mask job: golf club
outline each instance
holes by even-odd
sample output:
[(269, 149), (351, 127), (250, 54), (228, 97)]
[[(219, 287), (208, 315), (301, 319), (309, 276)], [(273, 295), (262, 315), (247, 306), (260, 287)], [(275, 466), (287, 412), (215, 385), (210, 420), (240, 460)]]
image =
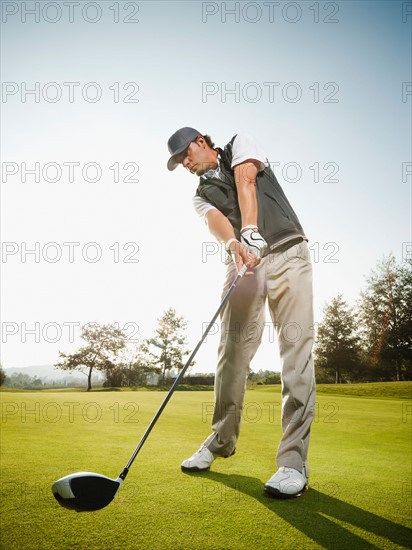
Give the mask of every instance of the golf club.
[(62, 477), (53, 484), (52, 491), (59, 504), (66, 508), (76, 510), (77, 512), (98, 510), (108, 505), (113, 499), (127, 475), (132, 464), (158, 419), (184, 375), (224, 306), (240, 280), (247, 271), (246, 264), (239, 271), (235, 279), (225, 295), (217, 311), (203, 333), (201, 338), (174, 382), (160, 407), (142, 437), (131, 457), (117, 479), (112, 479), (102, 475), (90, 472), (79, 472)]

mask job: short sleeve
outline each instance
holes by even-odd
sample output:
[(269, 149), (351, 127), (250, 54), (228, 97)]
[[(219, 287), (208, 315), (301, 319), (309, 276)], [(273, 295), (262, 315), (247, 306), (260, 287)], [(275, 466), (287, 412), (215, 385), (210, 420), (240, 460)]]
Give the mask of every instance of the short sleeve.
[(263, 170), (268, 163), (266, 155), (264, 151), (254, 138), (248, 134), (244, 133), (238, 133), (233, 143), (233, 156), (231, 166), (233, 168), (237, 165), (249, 159), (260, 161), (260, 171)]
[(217, 209), (216, 208), (201, 197), (197, 195), (196, 194), (193, 198), (193, 205), (197, 213), (200, 217), (205, 218), (206, 214), (211, 210)]

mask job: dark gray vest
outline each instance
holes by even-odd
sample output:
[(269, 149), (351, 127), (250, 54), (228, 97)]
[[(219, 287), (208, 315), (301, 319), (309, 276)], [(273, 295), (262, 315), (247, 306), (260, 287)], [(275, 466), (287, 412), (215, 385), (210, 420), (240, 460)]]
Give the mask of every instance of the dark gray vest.
[[(266, 167), (263, 171), (259, 172), (256, 179), (256, 187), (258, 210), (258, 226), (260, 232), (270, 246), (280, 244), (292, 239), (299, 237), (306, 239), (304, 232), (296, 215), (270, 167)], [(217, 148), (220, 158), (219, 169), (210, 171), (201, 176), (196, 194), (221, 211), (230, 221), (234, 229), (236, 237), (240, 240), (241, 218), (233, 169), (231, 167), (233, 143), (236, 136), (222, 149)]]

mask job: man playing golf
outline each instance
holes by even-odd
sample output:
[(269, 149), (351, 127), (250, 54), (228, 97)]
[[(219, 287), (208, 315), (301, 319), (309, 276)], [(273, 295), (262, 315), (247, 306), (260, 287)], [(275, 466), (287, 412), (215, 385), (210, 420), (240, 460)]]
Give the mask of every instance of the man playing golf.
[(274, 497), (289, 498), (300, 496), (307, 486), (309, 472), (307, 460), (311, 424), (313, 420), (315, 403), (315, 385), (312, 352), (313, 340), (312, 271), (306, 237), (297, 217), (272, 171), (261, 147), (247, 134), (237, 134), (222, 148), (215, 147), (210, 137), (190, 127), (184, 127), (173, 134), (168, 141), (170, 157), (167, 166), (172, 171), (180, 164), (200, 179), (193, 202), (196, 210), (205, 220), (212, 235), (223, 244), (230, 258), (223, 290), (227, 291), (243, 264), (248, 267), (247, 275), (232, 294), (221, 314), (221, 335), (215, 381), (215, 404), (211, 433), (196, 453), (182, 463), (182, 471), (206, 471), (217, 457), (228, 457), (234, 454), (239, 435), (243, 403), (250, 363), (260, 343), (264, 325), (264, 308), (267, 299), (272, 320), (276, 328), (280, 350), (282, 386), (282, 436), (276, 456), (278, 471), (265, 483), (265, 491)]

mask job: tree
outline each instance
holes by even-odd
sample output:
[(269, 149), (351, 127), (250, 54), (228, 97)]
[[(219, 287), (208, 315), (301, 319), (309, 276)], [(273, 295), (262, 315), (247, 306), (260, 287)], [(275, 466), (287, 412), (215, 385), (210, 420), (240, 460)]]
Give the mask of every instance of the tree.
[(6, 373), (1, 364), (0, 365), (0, 386), (1, 386), (5, 383), (6, 377)]
[(32, 387), (33, 379), (32, 377), (26, 374), (20, 373), (14, 373), (8, 376), (6, 380), (6, 386), (11, 387), (22, 389), (28, 389)]
[(367, 280), (365, 290), (361, 292), (359, 304), (359, 315), (362, 326), (362, 340), (368, 366), (372, 369), (380, 370), (384, 374), (386, 369), (390, 378), (400, 380), (411, 376), (412, 342), (412, 261), (407, 261), (402, 264), (397, 264), (394, 256), (391, 254), (378, 263), (376, 269), (372, 270)]
[(354, 313), (343, 298), (341, 294), (331, 300), (330, 304), (325, 306), (323, 310), (324, 316), (323, 320), (318, 326), (317, 338), (315, 348), (316, 366), (327, 370), (325, 372), (334, 373), (335, 383), (341, 383), (344, 375), (350, 377), (360, 365), (359, 354), (360, 350), (359, 346), (358, 337), (356, 334), (356, 322)]
[(136, 345), (126, 360), (123, 363), (125, 385), (130, 386), (143, 386), (147, 384), (147, 378), (150, 373), (160, 373), (161, 369), (152, 362), (148, 346), (146, 340)]
[[(60, 361), (54, 367), (69, 371), (78, 370), (87, 375), (88, 385), (87, 391), (91, 390), (91, 379), (93, 370), (99, 370), (107, 373), (116, 366), (114, 361), (119, 351), (125, 347), (126, 343), (126, 335), (114, 324), (101, 325), (88, 323), (82, 327), (82, 338), (88, 344), (80, 348), (77, 352), (70, 354), (59, 352)], [(83, 368), (89, 369), (87, 374), (83, 372)]]
[[(187, 323), (183, 317), (177, 316), (176, 311), (172, 308), (168, 308), (158, 322), (158, 328), (156, 329), (154, 337), (146, 340), (147, 350), (152, 359), (153, 363), (158, 366), (162, 375), (161, 382), (164, 386), (166, 371), (173, 369), (180, 370), (184, 367), (183, 357), (189, 352), (183, 348), (186, 346), (186, 338), (182, 332), (187, 328)], [(153, 346), (156, 351), (152, 351)]]
[(249, 381), (256, 383), (260, 385), (271, 384), (281, 384), (281, 377), (280, 373), (268, 370), (264, 370), (260, 369), (257, 373), (252, 371), (250, 371), (248, 378)]
[(147, 382), (147, 377), (149, 373), (160, 372), (160, 369), (151, 363), (146, 342), (138, 342), (134, 348), (125, 348), (121, 353), (118, 363), (115, 368), (106, 373), (106, 379), (104, 386), (108, 387), (133, 386), (144, 386)]

